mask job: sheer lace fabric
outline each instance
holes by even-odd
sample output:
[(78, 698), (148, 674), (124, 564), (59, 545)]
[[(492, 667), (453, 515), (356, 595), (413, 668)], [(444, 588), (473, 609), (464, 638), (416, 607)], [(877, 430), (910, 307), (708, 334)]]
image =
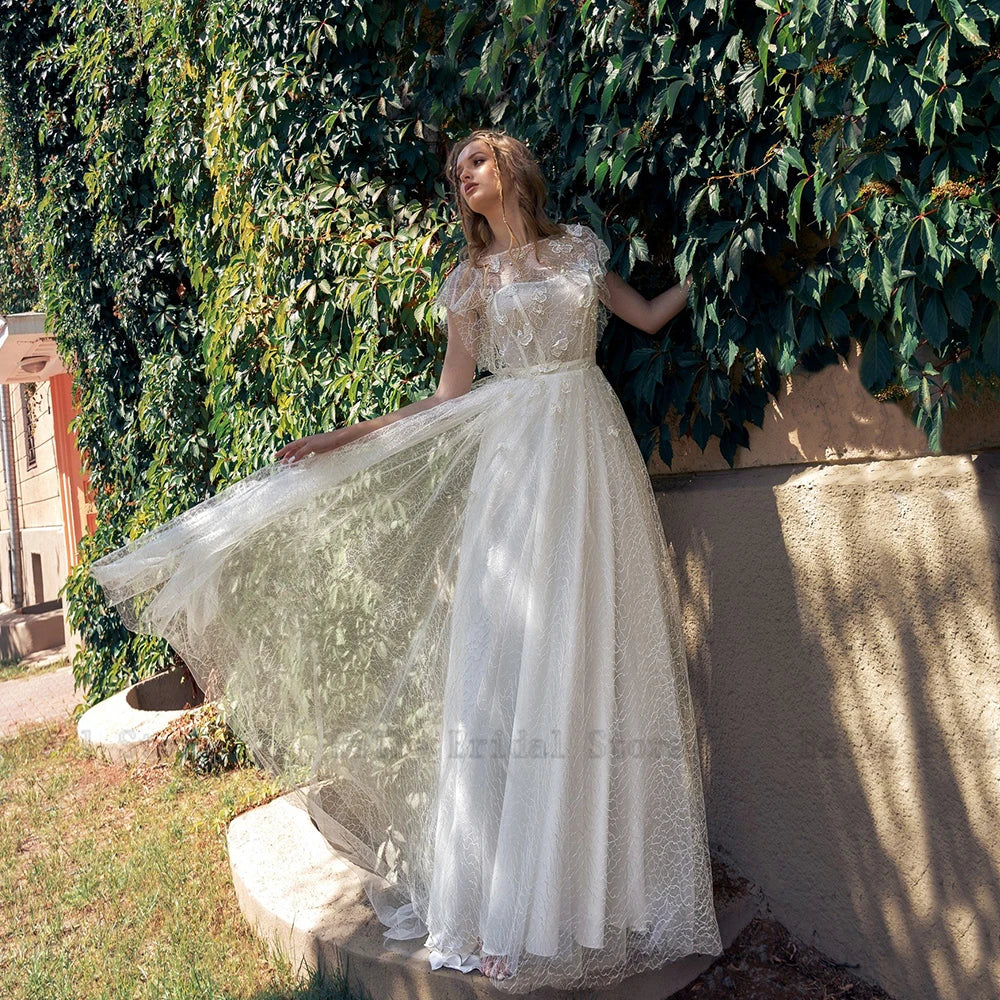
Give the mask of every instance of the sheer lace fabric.
[(326, 838), (371, 873), (365, 888), (390, 937), (423, 937), (433, 964), (475, 969), (481, 953), (505, 955), (512, 975), (495, 986), (515, 994), (543, 986), (595, 988), (692, 953), (719, 954), (721, 945), (713, 904), (702, 790), (676, 588), (648, 474), (618, 399), (594, 361), (597, 335), (606, 315), (606, 248), (590, 229), (570, 225), (564, 235), (541, 241), (519, 267), (502, 253), (478, 268), (462, 263), (446, 278), (437, 302), (490, 376), (476, 382), (468, 393), (370, 432), (348, 445), (290, 467), (271, 465), (95, 563), (92, 571), (131, 628), (168, 638), (209, 696), (226, 701), (233, 726), (265, 767), (297, 793)]
[[(480, 368), (496, 374), (540, 363), (555, 363), (572, 357), (589, 358), (596, 349), (596, 342), (608, 319), (605, 275), (610, 254), (607, 247), (588, 226), (568, 225), (563, 236), (543, 238), (537, 244), (488, 257), (479, 267), (464, 259), (444, 280), (436, 301), (448, 310), (450, 331), (457, 331)], [(559, 330), (551, 329), (559, 317)]]

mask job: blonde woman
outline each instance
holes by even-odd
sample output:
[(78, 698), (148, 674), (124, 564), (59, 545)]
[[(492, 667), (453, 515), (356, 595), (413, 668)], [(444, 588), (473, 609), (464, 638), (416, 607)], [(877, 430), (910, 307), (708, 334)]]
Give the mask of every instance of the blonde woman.
[(703, 800), (676, 587), (647, 471), (621, 406), (594, 357), (609, 311), (652, 335), (685, 306), (687, 289), (677, 284), (649, 301), (607, 268), (608, 247), (584, 224), (557, 225), (544, 214), (546, 188), (538, 165), (521, 142), (498, 131), (478, 130), (453, 146), (447, 164), (468, 248), (437, 294), (447, 322), (448, 347), (437, 391), (394, 412), (292, 442), (276, 452), (277, 462), (96, 563), (93, 572), (131, 627), (168, 638), (209, 696), (227, 700), (232, 724), (263, 765), (295, 787), (320, 830), (366, 872), (366, 890), (389, 938), (416, 938), (434, 967), (479, 970), (505, 992), (602, 987), (693, 953), (720, 954)]

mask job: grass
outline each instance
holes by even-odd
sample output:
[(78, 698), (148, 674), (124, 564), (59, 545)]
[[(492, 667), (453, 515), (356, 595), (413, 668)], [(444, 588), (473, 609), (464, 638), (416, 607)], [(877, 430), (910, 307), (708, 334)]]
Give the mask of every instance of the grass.
[[(260, 770), (241, 770), (202, 779), (168, 761), (146, 767), (108, 765), (76, 739), (75, 724), (66, 722), (25, 730), (15, 739), (0, 742), (0, 915), (0, 999), (15, 1000), (372, 1000), (348, 990), (342, 974), (296, 979), (286, 962), (253, 932), (238, 909), (230, 874), (224, 835), (231, 818), (280, 794)], [(780, 924), (757, 917), (710, 968), (676, 996), (701, 1000), (737, 996), (744, 1000), (892, 1000), (875, 985), (860, 980), (788, 934)], [(717, 899), (740, 888), (719, 864)]]
[(18, 658), (0, 658), (0, 682), (51, 672), (70, 664), (70, 656), (56, 657), (34, 661)]
[(247, 769), (202, 779), (166, 761), (145, 767), (109, 765), (76, 739), (75, 728), (67, 722), (32, 728), (0, 744), (0, 888), (0, 998), (24, 1000), (363, 1000), (347, 990), (342, 974), (297, 980), (286, 962), (253, 933), (237, 906), (224, 838), (231, 818), (280, 794), (261, 771)]

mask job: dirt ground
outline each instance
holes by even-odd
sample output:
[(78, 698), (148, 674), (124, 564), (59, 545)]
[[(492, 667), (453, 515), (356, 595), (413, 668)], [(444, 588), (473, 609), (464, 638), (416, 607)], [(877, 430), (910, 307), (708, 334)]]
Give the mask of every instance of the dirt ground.
[[(672, 995), (671, 1000), (817, 1000), (894, 1000), (885, 991), (853, 974), (848, 966), (836, 963), (817, 950), (796, 939), (777, 920), (761, 915), (751, 920), (726, 951), (704, 973), (682, 990)], [(713, 857), (713, 891), (717, 908), (728, 899), (749, 889), (749, 883)]]

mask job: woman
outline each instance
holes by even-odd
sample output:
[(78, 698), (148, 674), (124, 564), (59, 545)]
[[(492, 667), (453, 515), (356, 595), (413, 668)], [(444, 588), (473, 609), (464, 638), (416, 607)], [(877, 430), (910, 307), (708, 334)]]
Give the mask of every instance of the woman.
[[(448, 346), (436, 393), (378, 418), (289, 443), (275, 454), (279, 461), (94, 564), (93, 572), (130, 627), (163, 636), (179, 651), (209, 697), (226, 697), (232, 726), (266, 767), (300, 791), (320, 831), (372, 874), (366, 889), (389, 938), (424, 937), (432, 967), (479, 968), (503, 991), (599, 987), (692, 953), (720, 954), (700, 777), (676, 589), (648, 475), (618, 399), (595, 362), (596, 342), (610, 312), (653, 334), (685, 306), (686, 290), (677, 285), (648, 301), (607, 268), (608, 247), (585, 225), (556, 226), (544, 213), (546, 185), (524, 145), (498, 131), (478, 130), (452, 148), (448, 164), (469, 249), (437, 295), (447, 314)], [(493, 374), (473, 383), (476, 366)]]

